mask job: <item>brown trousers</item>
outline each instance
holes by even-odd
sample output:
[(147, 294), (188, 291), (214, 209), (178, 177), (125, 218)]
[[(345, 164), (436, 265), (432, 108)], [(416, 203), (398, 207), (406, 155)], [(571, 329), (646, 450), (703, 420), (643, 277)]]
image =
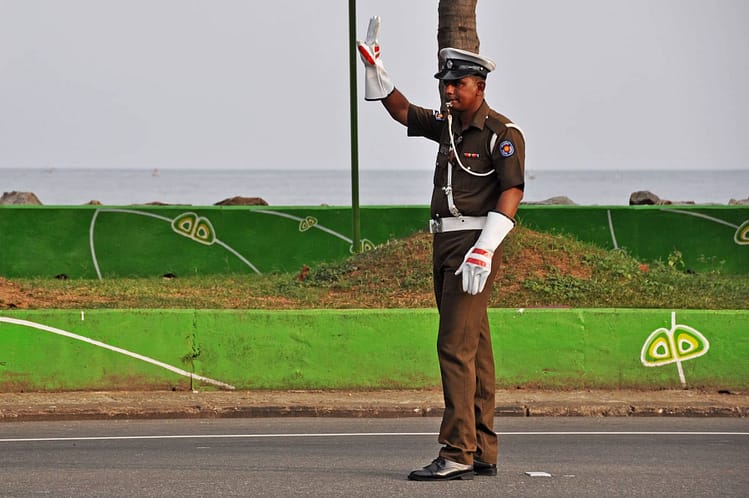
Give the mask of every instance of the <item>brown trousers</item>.
[(484, 289), (480, 294), (473, 296), (462, 291), (462, 276), (453, 275), (478, 237), (481, 231), (457, 231), (435, 234), (433, 244), (434, 291), (440, 317), (437, 346), (441, 374), (445, 408), (438, 441), (444, 445), (440, 451), (440, 456), (459, 463), (472, 464), (475, 458), (487, 463), (497, 463), (498, 440), (493, 428), (495, 401), (495, 370), (487, 312), (487, 304), (493, 281), (501, 260), (501, 245), (494, 255), (491, 273)]

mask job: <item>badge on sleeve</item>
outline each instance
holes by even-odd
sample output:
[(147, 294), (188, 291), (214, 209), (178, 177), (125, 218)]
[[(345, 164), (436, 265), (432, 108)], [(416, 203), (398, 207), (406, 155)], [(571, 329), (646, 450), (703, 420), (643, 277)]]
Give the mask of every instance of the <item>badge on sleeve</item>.
[(509, 157), (513, 155), (515, 151), (515, 148), (511, 141), (507, 140), (503, 140), (499, 145), (499, 150), (502, 157)]
[(436, 121), (445, 121), (446, 118), (445, 117), (441, 112), (437, 110), (433, 110), (433, 116)]

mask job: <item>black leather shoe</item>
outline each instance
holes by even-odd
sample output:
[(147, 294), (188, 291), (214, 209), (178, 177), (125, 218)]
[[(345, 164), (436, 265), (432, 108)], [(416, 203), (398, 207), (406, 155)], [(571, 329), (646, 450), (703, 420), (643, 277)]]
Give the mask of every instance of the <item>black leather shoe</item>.
[(497, 468), (496, 464), (491, 464), (484, 462), (480, 460), (474, 459), (473, 469), (475, 475), (484, 476), (497, 476)]
[(439, 457), (430, 464), (421, 469), (411, 472), (408, 477), (409, 480), (422, 481), (451, 480), (461, 479), (464, 480), (472, 480), (474, 476), (474, 469), (472, 465), (461, 464), (441, 457)]

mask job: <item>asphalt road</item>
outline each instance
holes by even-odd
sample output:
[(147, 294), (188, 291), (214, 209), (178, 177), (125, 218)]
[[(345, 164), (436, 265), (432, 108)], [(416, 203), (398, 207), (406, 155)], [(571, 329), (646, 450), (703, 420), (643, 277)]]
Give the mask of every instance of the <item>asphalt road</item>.
[[(3, 423), (0, 427), (0, 496), (181, 496), (512, 496), (545, 497), (625, 496), (629, 497), (682, 496), (746, 497), (749, 492), (749, 420), (745, 418), (503, 418), (496, 420), (501, 442), (499, 476), (452, 482), (411, 482), (406, 479), (407, 472), (430, 462), (438, 450), (436, 439), (439, 417), (395, 419), (296, 418), (46, 422)], [(547, 472), (552, 477), (531, 477), (525, 472)]]

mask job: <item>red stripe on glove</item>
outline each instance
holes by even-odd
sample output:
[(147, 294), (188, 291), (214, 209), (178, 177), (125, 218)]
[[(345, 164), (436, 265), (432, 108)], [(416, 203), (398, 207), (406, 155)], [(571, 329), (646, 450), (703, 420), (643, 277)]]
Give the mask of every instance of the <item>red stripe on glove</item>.
[(469, 257), (470, 258), (467, 258), (465, 262), (477, 266), (486, 267), (490, 266), (483, 260), (477, 259)]
[(360, 53), (366, 60), (369, 64), (373, 65), (377, 64), (375, 59), (369, 50), (365, 45), (359, 44), (358, 49)]

